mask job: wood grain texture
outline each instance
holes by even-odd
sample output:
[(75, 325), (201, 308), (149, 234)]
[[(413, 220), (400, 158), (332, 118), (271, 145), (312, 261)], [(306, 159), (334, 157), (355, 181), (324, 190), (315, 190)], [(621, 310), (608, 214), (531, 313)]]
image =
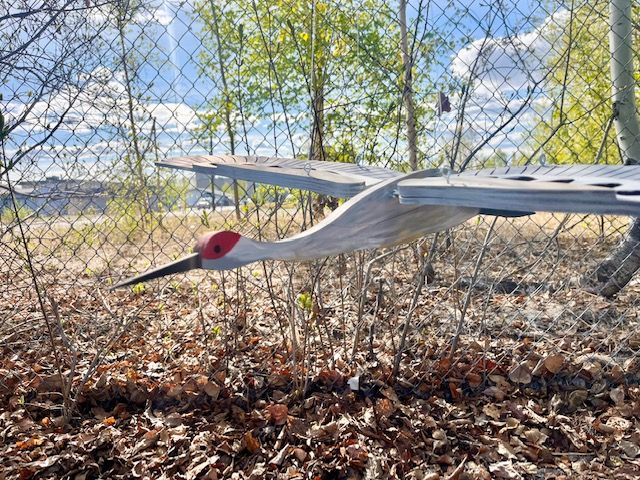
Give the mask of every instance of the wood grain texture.
[(554, 171), (552, 175), (544, 175), (544, 172), (529, 172), (526, 176), (521, 172), (502, 173), (505, 177), (489, 177), (466, 175), (436, 178), (407, 180), (399, 182), (398, 190), (401, 203), (409, 205), (447, 205), (475, 207), (489, 209), (504, 209), (528, 211), (628, 215), (635, 216), (640, 215), (640, 180), (631, 179), (637, 172), (622, 170), (616, 170), (616, 176), (597, 175), (594, 169), (583, 169), (586, 176), (576, 175), (576, 168), (569, 177), (566, 172)]
[(587, 179), (598, 179), (600, 180), (617, 179), (640, 180), (640, 166), (612, 165), (551, 165), (547, 166), (531, 165), (530, 166), (512, 167), (504, 167), (491, 169), (471, 170), (458, 175), (462, 177), (473, 176), (506, 178), (515, 177), (529, 177), (540, 180), (551, 180), (570, 179), (574, 181), (583, 181)]
[(385, 168), (359, 165), (346, 163), (301, 160), (286, 158), (228, 155), (196, 156), (176, 157), (157, 162), (157, 166), (187, 170), (210, 175), (217, 175), (234, 179), (280, 186), (286, 188), (296, 188), (327, 195), (345, 198), (353, 197), (368, 187), (387, 179), (399, 177), (401, 174)]
[(485, 169), (443, 176), (443, 171), (434, 169), (415, 174), (405, 175), (384, 168), (332, 162), (299, 160), (288, 158), (248, 156), (214, 155), (177, 157), (158, 162), (158, 165), (253, 182), (300, 189), (337, 197), (350, 198), (379, 183), (391, 180), (402, 205), (435, 205), (468, 207), (477, 209), (508, 210), (528, 212), (535, 211), (577, 213), (612, 214), (640, 216), (640, 166), (606, 165), (536, 165)]

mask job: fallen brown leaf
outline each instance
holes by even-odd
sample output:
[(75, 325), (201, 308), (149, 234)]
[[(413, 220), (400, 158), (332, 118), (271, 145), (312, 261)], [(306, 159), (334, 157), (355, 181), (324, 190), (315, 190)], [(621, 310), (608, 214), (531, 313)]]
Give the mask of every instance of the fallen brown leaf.
[(363, 468), (366, 463), (368, 459), (368, 451), (364, 447), (357, 444), (353, 444), (346, 447), (346, 452), (349, 458), (349, 462), (351, 466), (358, 468)]
[(495, 420), (499, 420), (501, 415), (501, 410), (494, 404), (488, 404), (484, 406), (483, 406), (482, 410), (484, 414), (491, 418)]
[(376, 403), (376, 410), (378, 414), (382, 417), (386, 418), (392, 415), (395, 411), (395, 407), (392, 401), (387, 398), (380, 398)]
[(116, 419), (112, 416), (105, 418), (102, 421), (103, 424), (107, 426), (111, 426), (115, 425), (116, 421)]
[(526, 364), (522, 363), (524, 364), (516, 365), (509, 373), (509, 378), (512, 382), (522, 384), (529, 384), (532, 380), (532, 376), (530, 371)]
[(616, 388), (612, 389), (610, 392), (610, 397), (616, 405), (617, 406), (621, 406), (624, 404), (625, 396), (624, 387), (621, 385)]
[(27, 440), (16, 442), (16, 447), (21, 450), (29, 450), (39, 446), (43, 445), (45, 439), (41, 437), (32, 437)]
[(251, 453), (255, 453), (260, 450), (261, 446), (258, 440), (250, 430), (244, 434), (243, 439), (245, 448)]
[(214, 400), (217, 400), (219, 396), (221, 389), (216, 383), (209, 381), (203, 386), (203, 391), (210, 397)]
[(470, 388), (475, 388), (479, 387), (482, 383), (483, 382), (483, 378), (482, 376), (472, 372), (470, 372), (466, 375), (466, 379), (469, 384)]
[(268, 407), (268, 410), (271, 421), (276, 425), (282, 425), (287, 422), (288, 412), (288, 406), (281, 404), (273, 404)]
[(559, 354), (554, 355), (550, 355), (544, 359), (544, 365), (549, 372), (556, 374), (560, 372), (565, 362), (564, 356)]

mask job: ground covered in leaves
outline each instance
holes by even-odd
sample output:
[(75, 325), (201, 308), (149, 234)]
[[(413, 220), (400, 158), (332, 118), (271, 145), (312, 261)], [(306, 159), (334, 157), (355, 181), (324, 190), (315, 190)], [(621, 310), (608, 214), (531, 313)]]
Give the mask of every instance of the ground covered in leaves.
[(640, 401), (640, 389), (613, 371), (603, 375), (573, 366), (561, 366), (562, 359), (548, 356), (531, 375), (513, 371), (509, 366), (492, 364), (471, 368), (469, 359), (461, 358), (454, 367), (440, 360), (440, 371), (433, 371), (433, 383), (388, 382), (383, 368), (358, 376), (358, 385), (348, 381), (354, 373), (345, 364), (321, 371), (311, 379), (305, 395), (300, 395), (295, 378), (301, 374), (285, 367), (284, 347), (272, 345), (257, 336), (248, 344), (239, 346), (244, 361), (227, 375), (217, 366), (225, 360), (222, 350), (212, 357), (215, 374), (197, 361), (203, 355), (186, 345), (170, 363), (154, 354), (123, 358), (101, 367), (96, 381), (88, 384), (77, 404), (79, 410), (67, 425), (54, 412), (59, 399), (57, 376), (40, 371), (37, 360), (4, 358), (2, 368), (5, 385), (27, 368), (40, 372), (6, 399), (0, 419), (2, 478), (189, 478), (419, 478), (636, 478), (640, 473), (638, 457)]
[(412, 307), (416, 268), (408, 268), (422, 252), (420, 245), (389, 258), (363, 283), (370, 255), (305, 266), (265, 265), (222, 276), (193, 276), (123, 292), (111, 292), (95, 279), (110, 277), (113, 266), (64, 269), (46, 262), (40, 276), (46, 320), (25, 268), (3, 269), (1, 283), (16, 286), (0, 293), (0, 478), (306, 479), (379, 478), (445, 479), (639, 478), (640, 472), (640, 343), (637, 281), (616, 299), (605, 300), (582, 289), (570, 279), (598, 261), (615, 242), (615, 237), (594, 244), (592, 236), (570, 232), (557, 238), (515, 237), (506, 227), (498, 230), (481, 269), (475, 267), (487, 226), (461, 232), (439, 245), (421, 295)]

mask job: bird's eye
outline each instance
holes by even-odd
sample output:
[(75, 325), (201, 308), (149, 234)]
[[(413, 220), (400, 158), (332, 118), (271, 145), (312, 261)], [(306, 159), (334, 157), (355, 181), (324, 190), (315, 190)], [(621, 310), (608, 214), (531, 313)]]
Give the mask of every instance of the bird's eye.
[(198, 244), (195, 249), (201, 254), (203, 259), (208, 260), (215, 260), (223, 257), (231, 251), (240, 238), (240, 235), (234, 232), (228, 231), (223, 231), (204, 235), (198, 240)]

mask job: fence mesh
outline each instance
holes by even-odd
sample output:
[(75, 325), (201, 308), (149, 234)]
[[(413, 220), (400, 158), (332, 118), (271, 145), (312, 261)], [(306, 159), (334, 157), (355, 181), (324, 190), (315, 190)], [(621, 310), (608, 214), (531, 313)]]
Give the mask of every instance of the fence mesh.
[[(497, 166), (583, 163), (622, 164), (611, 92), (610, 7), (626, 2), (519, 0), (488, 2), (447, 1), (143, 0), (22, 1), (0, 5), (0, 91), (2, 159), (0, 166), (0, 396), (3, 449), (1, 464), (8, 477), (51, 476), (74, 470), (87, 476), (172, 475), (227, 477), (236, 469), (248, 478), (383, 477), (457, 473), (472, 478), (637, 474), (639, 377), (638, 280), (632, 280), (612, 299), (591, 290), (593, 272), (613, 252), (632, 224), (629, 218), (549, 214), (510, 219), (478, 216), (458, 228), (389, 250), (356, 252), (309, 263), (261, 262), (228, 272), (194, 271), (122, 290), (109, 290), (121, 278), (184, 256), (201, 232), (231, 228), (255, 239), (281, 239), (319, 223), (338, 202), (305, 192), (155, 167), (154, 162), (176, 155), (215, 154), (262, 155), (372, 164), (403, 171), (444, 166), (457, 171)], [(66, 423), (84, 431), (87, 450), (64, 452), (55, 440)], [(174, 450), (171, 461), (155, 463), (140, 453), (159, 444)], [(632, 29), (633, 61), (638, 65), (638, 28)], [(112, 459), (99, 462), (103, 443)], [(639, 7), (633, 4), (631, 21), (636, 27)], [(186, 409), (204, 412), (197, 422)]]

